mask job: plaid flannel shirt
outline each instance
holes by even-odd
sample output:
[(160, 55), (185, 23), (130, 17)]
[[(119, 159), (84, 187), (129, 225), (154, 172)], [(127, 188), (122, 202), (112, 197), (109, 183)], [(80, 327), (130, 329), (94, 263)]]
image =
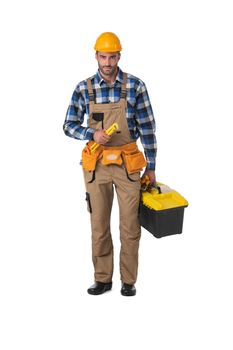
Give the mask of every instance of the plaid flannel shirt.
[[(147, 90), (145, 84), (139, 79), (130, 74), (127, 74), (127, 82), (126, 87), (127, 97), (126, 95), (127, 102), (126, 115), (131, 139), (135, 141), (140, 137), (141, 142), (144, 149), (145, 156), (147, 161), (147, 170), (155, 170), (155, 163), (157, 148), (155, 132), (155, 121)], [(96, 130), (89, 127), (89, 96), (87, 86), (87, 80), (84, 80), (77, 85), (73, 93), (70, 104), (68, 108), (63, 128), (66, 135), (79, 140), (93, 140), (93, 135)], [(101, 103), (118, 102), (120, 98), (121, 88), (123, 81), (123, 73), (119, 67), (118, 72), (113, 86), (109, 87), (100, 75), (99, 71), (93, 76), (91, 78), (93, 88), (95, 103)], [(86, 122), (86, 126), (83, 125), (85, 114), (87, 117)]]

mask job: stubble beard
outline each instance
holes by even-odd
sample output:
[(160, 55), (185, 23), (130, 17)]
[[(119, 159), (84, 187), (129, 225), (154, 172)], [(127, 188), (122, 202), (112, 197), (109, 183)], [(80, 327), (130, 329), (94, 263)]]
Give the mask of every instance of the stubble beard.
[[(101, 74), (109, 77), (113, 76), (116, 72), (117, 68), (117, 66), (101, 66), (99, 65), (100, 72), (103, 73)], [(104, 68), (108, 67), (109, 69), (107, 70)]]

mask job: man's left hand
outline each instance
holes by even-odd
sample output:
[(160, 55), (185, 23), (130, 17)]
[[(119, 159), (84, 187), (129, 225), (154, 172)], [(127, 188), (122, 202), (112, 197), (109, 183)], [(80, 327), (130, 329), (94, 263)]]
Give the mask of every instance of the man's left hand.
[(156, 184), (156, 178), (155, 171), (153, 170), (145, 170), (144, 174), (143, 175), (143, 176), (147, 175), (148, 176), (150, 180), (150, 184), (152, 184), (152, 185)]

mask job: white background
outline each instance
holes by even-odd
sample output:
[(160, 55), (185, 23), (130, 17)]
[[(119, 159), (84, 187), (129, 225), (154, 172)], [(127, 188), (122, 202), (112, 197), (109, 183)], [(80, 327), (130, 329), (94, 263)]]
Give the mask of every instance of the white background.
[[(2, 0), (0, 9), (1, 61), (0, 83), (1, 123), (1, 174), (0, 313), (1, 331), (0, 350), (17, 349), (114, 349), (125, 348), (167, 350), (232, 349), (232, 264), (232, 169), (232, 87), (233, 75), (232, 30), (232, 12), (229, 1), (181, 1), (114, 1), (25, 1)], [(183, 234), (158, 240), (143, 229), (140, 250), (140, 263), (136, 298), (127, 298), (120, 296), (118, 210), (116, 201), (113, 208), (112, 231), (115, 246), (115, 267), (113, 291), (94, 298), (85, 292), (93, 282), (89, 217), (86, 209), (84, 184), (79, 163), (81, 150), (85, 143), (68, 138), (63, 133), (62, 127), (67, 107), (76, 84), (96, 72), (93, 46), (97, 36), (104, 31), (113, 31), (120, 37), (123, 48), (120, 65), (122, 69), (139, 77), (146, 83), (157, 122), (158, 155), (157, 160), (157, 179), (176, 189), (188, 199), (190, 205), (185, 212)]]

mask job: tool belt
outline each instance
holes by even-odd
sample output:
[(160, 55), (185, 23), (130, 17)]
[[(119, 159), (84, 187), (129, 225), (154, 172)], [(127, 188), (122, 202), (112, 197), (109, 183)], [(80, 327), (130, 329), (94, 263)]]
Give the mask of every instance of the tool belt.
[(136, 142), (129, 143), (122, 146), (110, 147), (105, 146), (101, 145), (93, 152), (91, 152), (91, 147), (95, 141), (89, 141), (86, 145), (82, 152), (82, 163), (84, 170), (89, 171), (94, 171), (96, 167), (97, 161), (99, 161), (104, 165), (108, 165), (113, 164), (120, 165), (124, 162), (128, 175), (142, 170), (143, 167), (145, 167), (147, 163), (143, 154), (138, 148)]

